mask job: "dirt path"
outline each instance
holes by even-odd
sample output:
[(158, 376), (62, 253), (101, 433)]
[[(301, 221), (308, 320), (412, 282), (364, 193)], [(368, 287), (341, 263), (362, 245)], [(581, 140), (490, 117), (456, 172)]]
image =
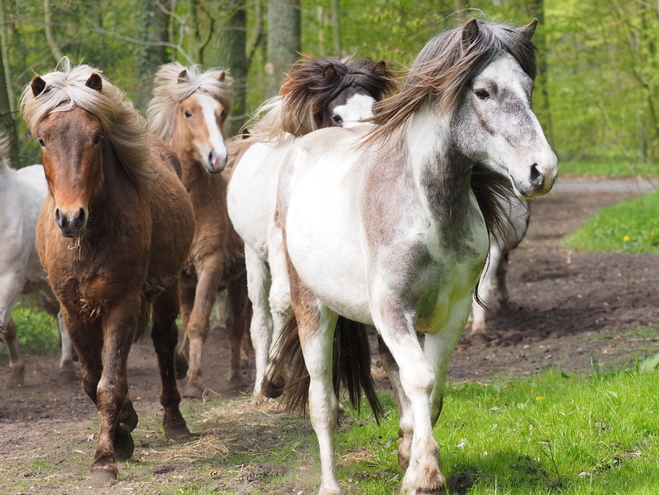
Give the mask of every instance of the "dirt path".
[[(531, 225), (527, 237), (512, 255), (509, 273), (510, 302), (505, 311), (489, 318), (491, 341), (474, 343), (465, 338), (460, 342), (449, 367), (449, 379), (455, 383), (469, 380), (486, 381), (530, 374), (550, 366), (558, 366), (567, 371), (589, 371), (594, 363), (604, 367), (626, 363), (659, 350), (659, 335), (654, 325), (659, 325), (659, 255), (570, 253), (559, 245), (561, 237), (579, 226), (602, 206), (618, 201), (631, 194), (630, 190), (578, 192), (569, 188), (559, 187), (549, 195), (533, 201)], [(21, 390), (0, 390), (0, 493), (10, 493), (5, 482), (15, 475), (13, 467), (10, 473), (3, 466), (21, 466), (19, 476), (30, 476), (34, 471), (35, 460), (45, 456), (69, 460), (82, 444), (88, 452), (93, 444), (89, 442), (96, 411), (78, 383), (61, 383), (56, 375), (57, 361), (56, 357), (28, 356), (26, 384)], [(130, 392), (139, 415), (158, 414), (159, 385), (151, 343), (148, 338), (135, 345), (129, 360)], [(210, 396), (235, 397), (247, 391), (230, 391), (226, 385), (228, 354), (223, 332), (216, 330), (211, 333), (205, 348), (203, 360), (205, 384)], [(70, 446), (59, 443), (60, 457), (49, 448), (54, 438), (64, 434), (71, 435)], [(84, 479), (91, 456), (81, 456), (78, 476)], [(6, 363), (0, 363), (0, 383), (4, 382), (8, 374)], [(246, 384), (254, 378), (252, 368), (243, 371)], [(56, 493), (35, 489), (32, 493)]]

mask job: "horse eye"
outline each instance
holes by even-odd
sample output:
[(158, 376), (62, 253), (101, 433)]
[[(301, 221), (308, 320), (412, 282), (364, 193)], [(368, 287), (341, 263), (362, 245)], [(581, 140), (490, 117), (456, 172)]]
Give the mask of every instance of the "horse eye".
[(184, 114), (186, 118), (191, 118), (192, 116), (192, 112), (190, 110), (186, 110), (185, 109)]
[(221, 118), (223, 119), (227, 117), (227, 111), (225, 110), (224, 109), (221, 113)]
[(38, 142), (42, 148), (45, 148), (46, 147), (45, 140), (44, 142), (43, 138), (38, 138)]
[(332, 119), (336, 124), (340, 124), (344, 121), (343, 120), (341, 116), (337, 114), (333, 114), (335, 115), (332, 115)]
[(478, 98), (482, 100), (486, 100), (490, 98), (490, 95), (488, 91), (483, 89), (479, 90), (476, 90), (475, 93), (477, 97)]
[(101, 135), (97, 135), (94, 139), (93, 144), (96, 145), (100, 143), (102, 137)]

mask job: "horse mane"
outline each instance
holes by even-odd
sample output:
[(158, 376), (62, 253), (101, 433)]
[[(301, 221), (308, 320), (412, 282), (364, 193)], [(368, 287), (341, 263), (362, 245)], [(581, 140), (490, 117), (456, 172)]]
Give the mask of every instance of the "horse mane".
[[(401, 131), (414, 114), (428, 104), (440, 115), (446, 115), (458, 108), (471, 81), (504, 51), (513, 56), (530, 79), (535, 79), (537, 71), (536, 58), (536, 47), (529, 37), (521, 30), (505, 24), (495, 24), (473, 19), (464, 24), (475, 23), (470, 42), (464, 42), (462, 25), (437, 35), (426, 44), (413, 63), (399, 93), (376, 104), (376, 112), (371, 121), (376, 124), (364, 142), (365, 146), (388, 142), (394, 135), (402, 136)], [(507, 213), (498, 198), (513, 197), (515, 193), (509, 179), (478, 163), (472, 163), (471, 186), (483, 214), (489, 233), (500, 239), (504, 238)]]
[(321, 128), (321, 115), (335, 98), (348, 87), (353, 86), (364, 88), (377, 102), (394, 90), (396, 85), (394, 75), (383, 61), (375, 62), (368, 58), (356, 60), (352, 55), (341, 60), (331, 57), (314, 57), (306, 55), (292, 65), (283, 82), (278, 96), (268, 99), (257, 109), (251, 122), (255, 123), (248, 138), (236, 138), (242, 147), (257, 142), (280, 142), (287, 133), (299, 137)]
[[(21, 111), (33, 136), (37, 136), (38, 124), (51, 113), (68, 111), (76, 105), (100, 119), (104, 133), (114, 150), (119, 161), (129, 177), (137, 181), (154, 179), (157, 175), (157, 170), (153, 162), (148, 148), (146, 122), (134, 108), (123, 92), (113, 85), (102, 75), (101, 71), (85, 64), (72, 67), (68, 58), (64, 57), (57, 66), (56, 70), (41, 77), (46, 84), (45, 89), (35, 97), (29, 83), (22, 93), (20, 104)], [(95, 73), (102, 76), (102, 91), (88, 87), (85, 83)]]
[[(147, 115), (150, 130), (164, 141), (170, 143), (172, 138), (173, 128), (173, 121), (172, 117), (177, 105), (197, 91), (206, 92), (219, 101), (228, 113), (230, 110), (234, 94), (233, 85), (233, 78), (229, 75), (227, 70), (217, 69), (202, 70), (198, 64), (186, 67), (176, 61), (160, 67), (156, 73), (154, 82), (153, 97), (148, 106)], [(184, 78), (179, 77), (185, 71), (188, 75)]]

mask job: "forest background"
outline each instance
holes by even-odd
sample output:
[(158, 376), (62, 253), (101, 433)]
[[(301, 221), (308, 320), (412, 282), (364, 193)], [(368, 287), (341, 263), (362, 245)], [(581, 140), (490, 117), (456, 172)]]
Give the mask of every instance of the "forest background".
[(403, 72), (430, 37), (471, 17), (522, 26), (536, 16), (540, 22), (534, 39), (539, 51), (539, 72), (534, 95), (534, 108), (561, 162), (616, 161), (631, 167), (659, 162), (659, 0), (319, 0), (0, 0), (0, 115), (0, 130), (11, 136), (12, 162), (18, 166), (39, 162), (40, 153), (17, 112), (19, 95), (35, 74), (49, 73), (63, 56), (95, 66), (128, 95), (143, 114), (151, 96), (153, 76), (159, 64), (177, 60), (185, 65), (196, 63), (208, 67), (229, 68), (236, 81), (236, 97), (229, 124), (229, 135), (235, 134), (264, 99), (275, 94), (287, 69), (301, 54), (368, 57), (385, 61)]

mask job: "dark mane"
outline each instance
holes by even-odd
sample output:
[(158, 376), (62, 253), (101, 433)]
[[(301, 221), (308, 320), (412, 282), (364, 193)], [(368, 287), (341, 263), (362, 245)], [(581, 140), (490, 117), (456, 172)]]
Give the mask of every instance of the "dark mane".
[(353, 86), (363, 88), (378, 102), (396, 88), (393, 74), (387, 67), (384, 61), (375, 62), (367, 58), (359, 60), (348, 57), (342, 60), (331, 57), (315, 57), (305, 56), (292, 66), (280, 89), (280, 95), (283, 101), (282, 116), (284, 130), (296, 136), (304, 135), (320, 127), (321, 114), (334, 99), (348, 87)]

